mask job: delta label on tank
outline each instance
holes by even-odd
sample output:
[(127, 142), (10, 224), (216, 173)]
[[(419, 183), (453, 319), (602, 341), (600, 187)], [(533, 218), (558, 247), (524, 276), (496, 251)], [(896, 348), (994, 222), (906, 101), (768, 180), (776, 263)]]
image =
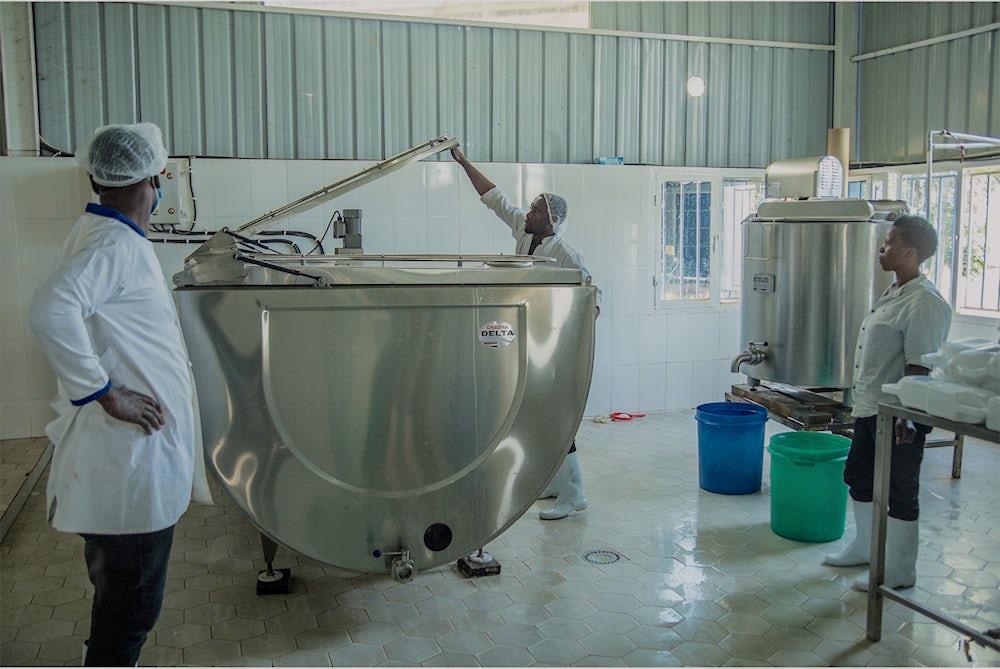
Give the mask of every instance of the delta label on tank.
[(504, 321), (491, 321), (481, 327), (479, 335), (480, 341), (485, 345), (492, 348), (502, 348), (507, 346), (516, 338), (516, 334), (512, 326), (508, 323)]

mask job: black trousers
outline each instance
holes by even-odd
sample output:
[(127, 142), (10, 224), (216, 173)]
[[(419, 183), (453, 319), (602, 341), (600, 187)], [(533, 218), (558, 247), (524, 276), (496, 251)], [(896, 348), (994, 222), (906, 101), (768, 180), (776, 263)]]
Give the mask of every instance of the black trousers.
[(173, 526), (153, 533), (113, 535), (84, 534), (86, 559), (89, 577), (95, 588), (92, 610), (90, 636), (87, 642), (85, 666), (135, 666), (148, 634), (158, 619), (164, 598), (168, 565), (174, 530)]
[[(904, 445), (897, 444), (893, 432), (892, 443), (888, 512), (890, 516), (903, 521), (917, 520), (919, 516), (919, 478), (926, 436), (931, 429), (917, 424), (917, 431), (912, 442)], [(877, 416), (855, 419), (853, 438), (845, 467), (843, 480), (848, 485), (851, 498), (861, 502), (873, 502), (874, 466)]]

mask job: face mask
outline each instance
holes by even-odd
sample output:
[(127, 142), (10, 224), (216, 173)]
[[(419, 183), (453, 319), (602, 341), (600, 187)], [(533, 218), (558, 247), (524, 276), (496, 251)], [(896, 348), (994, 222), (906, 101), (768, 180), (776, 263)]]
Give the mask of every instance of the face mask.
[(155, 214), (159, 207), (159, 205), (162, 199), (162, 188), (158, 186), (156, 190), (157, 192), (157, 198), (152, 206), (151, 210), (151, 214)]

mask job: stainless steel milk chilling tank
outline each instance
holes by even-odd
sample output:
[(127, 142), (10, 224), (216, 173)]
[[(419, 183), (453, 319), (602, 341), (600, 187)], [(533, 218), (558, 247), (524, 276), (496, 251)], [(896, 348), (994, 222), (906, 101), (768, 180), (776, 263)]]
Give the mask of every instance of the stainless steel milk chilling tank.
[(744, 250), (741, 337), (745, 349), (733, 362), (732, 371), (743, 371), (753, 382), (763, 379), (795, 385), (847, 389), (852, 385), (853, 355), (861, 322), (893, 279), (891, 274), (880, 270), (877, 253), (892, 219), (908, 211), (905, 203), (897, 201), (871, 201), (855, 199), (814, 199), (764, 202), (742, 225)]
[[(248, 250), (239, 232), (256, 232), (290, 212), (281, 210), (252, 221), (234, 234), (223, 230), (187, 259), (185, 270), (175, 276), (175, 295), (197, 382), (208, 466), (229, 495), (266, 538), (293, 551), (349, 573), (397, 573), (391, 555), (407, 555), (411, 570), (432, 568), (469, 554), (503, 532), (530, 507), (560, 465), (582, 419), (593, 366), (595, 290), (578, 270), (557, 268), (545, 259), (528, 256), (365, 255), (359, 245), (339, 255), (273, 255)], [(380, 175), (457, 144), (440, 137), (301, 200), (310, 207)]]

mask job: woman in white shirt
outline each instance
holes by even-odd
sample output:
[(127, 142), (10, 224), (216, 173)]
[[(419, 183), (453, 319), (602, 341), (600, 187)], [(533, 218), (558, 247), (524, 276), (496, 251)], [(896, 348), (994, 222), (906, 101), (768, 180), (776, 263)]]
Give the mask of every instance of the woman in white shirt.
[[(930, 372), (922, 363), (922, 355), (936, 352), (947, 336), (952, 314), (951, 308), (928, 279), (920, 273), (920, 264), (934, 254), (937, 244), (936, 232), (924, 218), (908, 215), (895, 220), (878, 252), (881, 269), (895, 273), (895, 281), (879, 299), (862, 324), (854, 359), (853, 397), (854, 433), (844, 472), (844, 481), (848, 486), (855, 518), (856, 536), (844, 551), (826, 556), (824, 562), (833, 566), (851, 566), (869, 564), (873, 501), (874, 467), (878, 403), (894, 399), (881, 390), (883, 384), (896, 382), (905, 375), (925, 375)], [(895, 438), (892, 447), (886, 547), (885, 586), (893, 588), (908, 588), (915, 584), (915, 568), (918, 548), (919, 476), (927, 428), (897, 419), (894, 425)], [(864, 574), (853, 583), (855, 588), (867, 591), (868, 575)]]

